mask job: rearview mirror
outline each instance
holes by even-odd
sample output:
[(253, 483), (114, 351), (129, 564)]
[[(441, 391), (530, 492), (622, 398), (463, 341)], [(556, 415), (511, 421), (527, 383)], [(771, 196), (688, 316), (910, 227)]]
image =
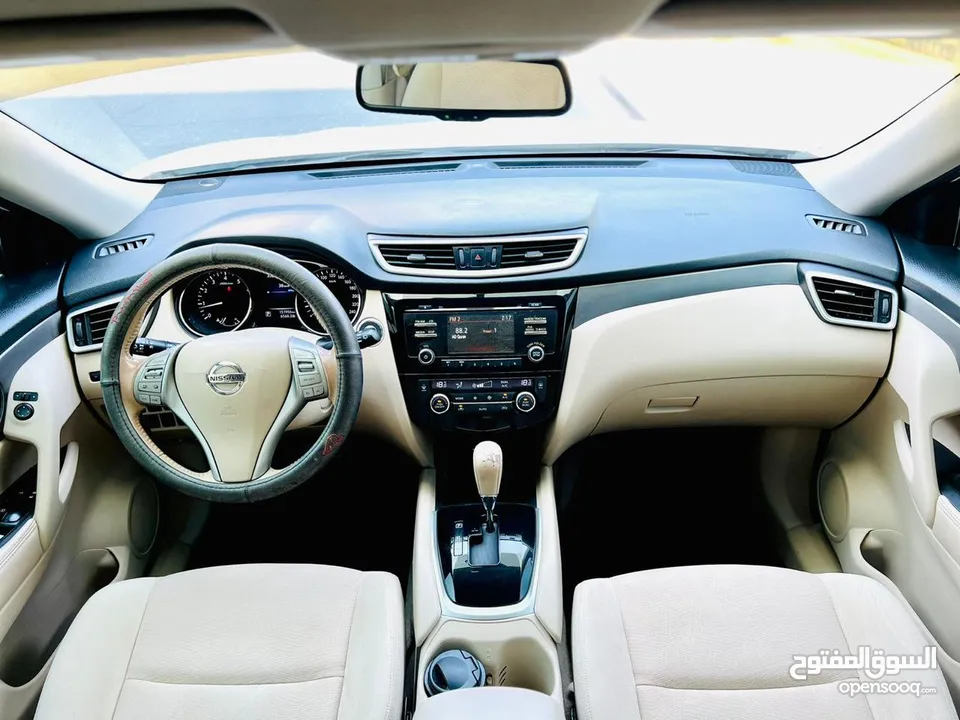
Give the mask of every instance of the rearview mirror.
[(492, 117), (553, 116), (564, 114), (570, 107), (571, 95), (567, 73), (559, 61), (483, 61), (461, 62), (429, 62), (401, 65), (369, 65), (358, 68), (356, 87), (358, 101), (363, 107), (373, 111), (434, 116), (446, 120), (481, 120)]

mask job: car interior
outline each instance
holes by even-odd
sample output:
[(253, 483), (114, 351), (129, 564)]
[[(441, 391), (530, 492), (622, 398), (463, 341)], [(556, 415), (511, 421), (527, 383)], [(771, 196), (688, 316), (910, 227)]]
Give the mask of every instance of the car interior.
[(0, 720), (491, 720), (638, 720), (696, 718), (957, 718), (960, 678), (960, 5), (940, 0), (796, 3), (772, 0), (543, 0), (450, 6), (431, 1), (7, 0), (0, 12)]

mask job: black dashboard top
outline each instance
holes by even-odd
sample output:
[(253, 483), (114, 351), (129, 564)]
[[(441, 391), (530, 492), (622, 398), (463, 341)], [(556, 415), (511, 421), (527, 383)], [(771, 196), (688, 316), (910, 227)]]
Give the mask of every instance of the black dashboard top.
[[(73, 257), (64, 278), (63, 295), (68, 308), (126, 290), (139, 276), (165, 257), (194, 244), (225, 239), (304, 251), (349, 273), (364, 288), (395, 291), (450, 293), (452, 283), (462, 292), (499, 292), (565, 288), (721, 268), (784, 261), (810, 261), (842, 267), (896, 283), (900, 276), (899, 256), (889, 230), (877, 220), (847, 216), (814, 191), (792, 165), (777, 162), (679, 158), (654, 158), (634, 160), (552, 160), (472, 161), (318, 171), (277, 172), (170, 182), (143, 214), (110, 240), (152, 235), (150, 242), (136, 250), (96, 258), (88, 247)], [(528, 276), (482, 280), (468, 277), (444, 280), (389, 274), (377, 264), (366, 239), (369, 233), (427, 236), (485, 236), (552, 231), (588, 227), (589, 237), (580, 260), (568, 269)], [(807, 215), (857, 220), (867, 231), (860, 235), (815, 227)]]

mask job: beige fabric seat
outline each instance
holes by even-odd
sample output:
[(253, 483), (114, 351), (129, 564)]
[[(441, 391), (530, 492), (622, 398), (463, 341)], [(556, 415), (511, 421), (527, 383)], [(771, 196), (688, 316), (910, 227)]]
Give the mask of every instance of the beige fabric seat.
[(802, 682), (790, 677), (793, 655), (815, 655), (824, 650), (856, 655), (862, 645), (891, 654), (921, 655), (931, 642), (916, 617), (880, 583), (862, 576), (841, 574), (811, 574), (769, 567), (705, 566), (656, 570), (582, 582), (575, 591), (572, 624), (572, 649), (576, 703), (579, 720), (652, 720), (698, 718), (749, 720), (756, 718), (875, 720), (914, 718), (958, 718), (941, 670), (906, 670), (878, 681), (915, 682), (934, 691), (915, 697), (908, 694), (844, 694), (843, 680), (870, 680), (859, 670), (826, 669)]
[(403, 613), (400, 586), (394, 575), (315, 565), (241, 565), (195, 570), (166, 577), (131, 580), (111, 585), (94, 595), (78, 615), (57, 652), (37, 709), (36, 720), (237, 720), (284, 720), (315, 719), (398, 720), (401, 712), (403, 680)]

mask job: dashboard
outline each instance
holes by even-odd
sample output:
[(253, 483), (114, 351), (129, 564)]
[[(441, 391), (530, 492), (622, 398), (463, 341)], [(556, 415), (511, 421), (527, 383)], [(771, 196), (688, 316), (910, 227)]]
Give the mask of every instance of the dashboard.
[[(633, 161), (521, 159), (266, 173), (170, 182), (145, 212), (120, 233), (74, 255), (62, 280), (70, 333), (79, 319), (91, 333), (86, 344), (70, 341), (78, 380), (86, 398), (97, 408), (99, 356), (96, 340), (120, 295), (155, 264), (183, 249), (214, 242), (243, 242), (278, 251), (306, 266), (329, 288), (362, 336), (364, 390), (356, 427), (388, 437), (426, 464), (434, 434), (518, 430), (540, 434), (547, 463), (590, 434), (633, 428), (693, 424), (736, 424), (834, 427), (855, 413), (873, 393), (891, 358), (901, 264), (891, 232), (877, 219), (848, 216), (827, 202), (788, 163), (694, 158), (652, 158)], [(186, 278), (163, 297), (147, 336), (172, 344), (194, 337), (268, 325), (323, 335), (324, 328), (290, 287), (260, 272), (215, 268)], [(137, 249), (100, 252), (113, 243)]]
[[(257, 327), (280, 327), (308, 331), (326, 337), (326, 330), (309, 305), (288, 285), (264, 273), (243, 269), (227, 269), (221, 268), (198, 273), (182, 281), (174, 289), (177, 318), (184, 329), (195, 337)], [(342, 270), (311, 260), (297, 260), (300, 264), (309, 270), (330, 290), (350, 319), (354, 324), (363, 309), (364, 291), (354, 279)]]

